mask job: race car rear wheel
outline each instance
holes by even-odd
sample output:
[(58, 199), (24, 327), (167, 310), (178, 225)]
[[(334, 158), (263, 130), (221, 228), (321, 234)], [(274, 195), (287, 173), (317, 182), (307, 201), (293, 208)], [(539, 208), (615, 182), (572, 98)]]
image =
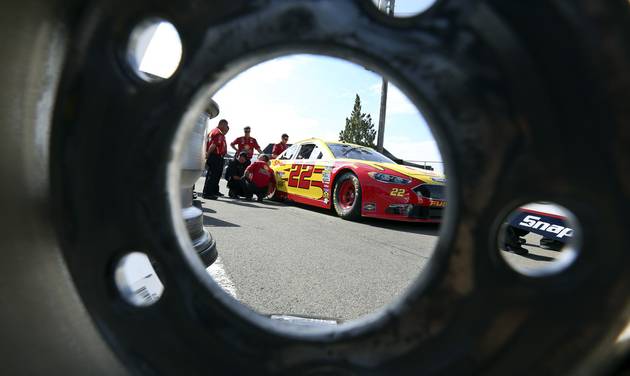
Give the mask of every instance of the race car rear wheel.
[(336, 214), (343, 219), (352, 220), (358, 220), (361, 216), (361, 188), (359, 180), (356, 175), (350, 172), (347, 172), (340, 176), (335, 183), (333, 197), (333, 204)]

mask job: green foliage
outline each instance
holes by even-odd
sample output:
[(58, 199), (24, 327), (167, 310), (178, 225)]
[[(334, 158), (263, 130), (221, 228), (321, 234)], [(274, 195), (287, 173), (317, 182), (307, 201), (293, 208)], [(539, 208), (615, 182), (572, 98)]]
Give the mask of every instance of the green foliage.
[(361, 103), (359, 95), (357, 94), (355, 99), (355, 103), (351, 114), (349, 118), (346, 118), (346, 122), (345, 129), (340, 132), (339, 137), (340, 141), (352, 143), (373, 148), (375, 147), (374, 141), (377, 133), (372, 122), (371, 115), (361, 112)]

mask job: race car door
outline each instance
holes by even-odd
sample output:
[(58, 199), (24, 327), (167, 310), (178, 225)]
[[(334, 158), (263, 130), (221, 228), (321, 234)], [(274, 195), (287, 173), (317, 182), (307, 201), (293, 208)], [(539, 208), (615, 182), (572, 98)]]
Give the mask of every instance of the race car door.
[(316, 143), (304, 143), (301, 147), (296, 156), (291, 167), (287, 183), (289, 195), (296, 201), (319, 206), (324, 206), (327, 202), (327, 197), (325, 197), (322, 179), (324, 168), (321, 164), (323, 155), (322, 151)]
[(275, 171), (276, 183), (276, 189), (281, 192), (288, 192), (288, 184), (287, 186), (288, 177), (293, 166), (293, 160), (301, 146), (302, 145), (296, 144), (290, 147), (278, 156), (278, 158), (271, 161), (271, 168)]

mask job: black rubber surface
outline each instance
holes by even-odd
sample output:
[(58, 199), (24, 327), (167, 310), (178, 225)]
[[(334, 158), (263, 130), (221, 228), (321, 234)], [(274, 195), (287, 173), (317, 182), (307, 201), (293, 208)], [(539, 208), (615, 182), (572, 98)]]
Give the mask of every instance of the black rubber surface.
[[(0, 7), (1, 57), (0, 78), (0, 167), (2, 222), (0, 282), (3, 372), (10, 374), (168, 374), (478, 374), (505, 375), (605, 373), (615, 356), (624, 354), (614, 343), (630, 312), (630, 259), (625, 234), (630, 226), (630, 110), (630, 13), (625, 0), (441, 1), (426, 14), (407, 20), (393, 20), (380, 13), (369, 0), (221, 1), (39, 1), (4, 2)], [(184, 239), (167, 184), (173, 144), (182, 118), (201, 90), (215, 90), (245, 67), (290, 52), (324, 53), (362, 63), (387, 74), (427, 114), (447, 165), (449, 205), (434, 258), (421, 279), (395, 307), (365, 322), (318, 333), (289, 333), (235, 303), (206, 279), (202, 265), (194, 265), (194, 250)], [(555, 202), (573, 211), (582, 229), (581, 254), (568, 269), (543, 278), (526, 277), (511, 269), (499, 255), (495, 237), (505, 215), (523, 203), (542, 200)], [(157, 16), (166, 18), (178, 28), (184, 47), (182, 64), (170, 81), (146, 83), (131, 72), (124, 53), (130, 32), (141, 20)], [(143, 309), (128, 306), (115, 292), (112, 267), (122, 254), (141, 249), (161, 265), (166, 289), (158, 303)]]

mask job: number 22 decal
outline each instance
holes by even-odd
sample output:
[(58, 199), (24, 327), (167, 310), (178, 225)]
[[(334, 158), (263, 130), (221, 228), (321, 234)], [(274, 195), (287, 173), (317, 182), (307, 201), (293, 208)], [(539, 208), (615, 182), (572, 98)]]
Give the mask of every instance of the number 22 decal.
[(306, 179), (311, 177), (313, 173), (314, 166), (310, 165), (293, 165), (291, 168), (288, 180), (288, 186), (296, 188), (305, 189), (309, 189), (311, 185), (311, 181)]
[(405, 189), (401, 188), (393, 188), (390, 193), (390, 196), (403, 197), (405, 194)]

